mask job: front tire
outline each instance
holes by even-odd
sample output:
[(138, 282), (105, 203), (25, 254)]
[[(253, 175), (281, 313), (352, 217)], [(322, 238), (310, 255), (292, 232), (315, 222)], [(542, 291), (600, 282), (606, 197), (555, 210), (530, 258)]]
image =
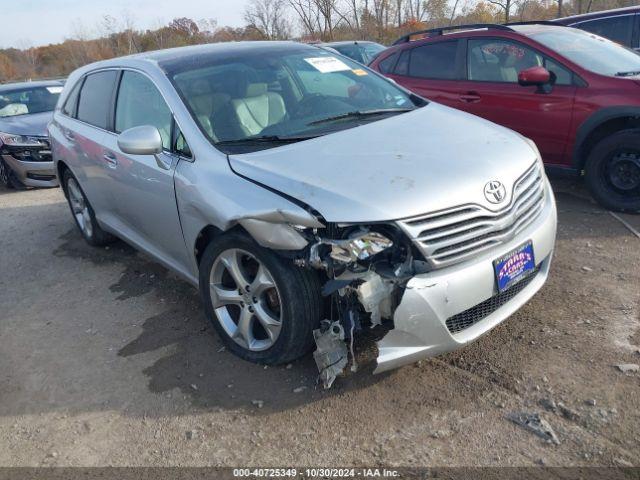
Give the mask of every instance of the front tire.
[(68, 202), (70, 208), (76, 224), (87, 243), (93, 246), (104, 246), (114, 241), (115, 237), (102, 229), (96, 220), (94, 211), (75, 177), (69, 170), (65, 170), (63, 177), (63, 183)]
[(586, 183), (593, 197), (602, 205), (611, 210), (636, 213), (640, 212), (640, 129), (630, 129), (615, 133), (605, 138), (595, 145), (588, 157), (585, 166), (585, 177)]
[(256, 363), (275, 365), (290, 362), (308, 353), (313, 347), (313, 330), (318, 327), (322, 313), (322, 305), (319, 282), (316, 272), (297, 267), (290, 261), (260, 246), (247, 235), (235, 232), (219, 236), (207, 246), (200, 263), (200, 290), (206, 314), (228, 349), (241, 358)]

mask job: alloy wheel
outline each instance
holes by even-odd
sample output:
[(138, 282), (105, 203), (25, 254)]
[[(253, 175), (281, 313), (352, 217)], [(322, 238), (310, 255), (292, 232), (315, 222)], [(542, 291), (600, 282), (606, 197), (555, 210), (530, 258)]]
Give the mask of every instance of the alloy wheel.
[(233, 248), (223, 251), (215, 260), (212, 267), (209, 280), (212, 303), (217, 319), (225, 331), (238, 345), (251, 351), (262, 351), (272, 347), (279, 337), (282, 327), (281, 297), (276, 284), (268, 268), (252, 254), (242, 249)]
[(607, 164), (606, 169), (607, 178), (611, 186), (621, 193), (628, 195), (640, 194), (640, 153), (624, 151), (625, 152), (618, 152), (612, 156)]
[(87, 238), (91, 238), (93, 234), (93, 229), (89, 207), (79, 186), (74, 178), (69, 178), (67, 185), (69, 200), (73, 214), (78, 225)]

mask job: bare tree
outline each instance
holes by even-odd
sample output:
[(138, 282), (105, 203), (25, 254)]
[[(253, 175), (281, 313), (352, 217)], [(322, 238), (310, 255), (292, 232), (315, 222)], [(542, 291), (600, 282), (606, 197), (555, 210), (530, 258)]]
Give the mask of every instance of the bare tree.
[(199, 26), (200, 33), (204, 35), (209, 37), (214, 35), (218, 27), (218, 23), (216, 19), (212, 18), (202, 18), (197, 23), (198, 28)]
[(325, 40), (333, 40), (334, 20), (334, 14), (336, 10), (336, 0), (314, 0), (322, 21), (322, 25), (321, 29), (323, 33)]
[(34, 48), (30, 41), (25, 39), (21, 39), (18, 43), (18, 48), (23, 51), (21, 56), (24, 62), (25, 69), (23, 73), (25, 77), (32, 78), (36, 76), (38, 67), (39, 59), (38, 50)]
[(504, 14), (504, 22), (507, 23), (509, 22), (510, 18), (511, 9), (519, 4), (519, 0), (486, 0), (491, 4), (497, 6)]
[(397, 25), (399, 29), (402, 25), (403, 2), (403, 0), (396, 0), (395, 5), (397, 24)]
[(377, 34), (379, 41), (383, 37), (385, 28), (387, 24), (388, 15), (389, 7), (389, 0), (372, 0), (373, 16), (375, 20)]
[[(433, 23), (438, 24), (442, 24), (443, 22), (448, 20), (451, 25), (453, 17), (454, 19), (456, 15), (448, 15), (448, 4), (447, 0), (427, 0), (423, 2), (420, 21), (427, 19)], [(454, 7), (454, 12), (456, 7)]]
[(427, 1), (423, 0), (408, 0), (408, 8), (410, 15), (415, 21), (419, 22), (423, 21), (426, 13), (427, 7)]
[(291, 26), (286, 15), (286, 9), (287, 5), (285, 0), (251, 0), (245, 8), (244, 18), (248, 25), (258, 30), (267, 38), (271, 40), (288, 39), (291, 34)]
[(136, 41), (135, 18), (131, 12), (127, 10), (124, 10), (121, 15), (122, 20), (123, 34), (124, 32), (127, 48), (127, 53), (131, 54), (139, 51)]
[(348, 23), (352, 29), (357, 31), (359, 33), (361, 29), (361, 25), (360, 18), (362, 8), (360, 6), (360, 2), (357, 0), (349, 0), (348, 2), (349, 12), (345, 12), (345, 17), (349, 15), (352, 19), (352, 21)]
[(459, 0), (455, 0), (452, 8), (449, 20), (449, 26), (453, 25), (453, 22), (455, 18)]
[(311, 36), (315, 36), (319, 34), (320, 15), (315, 0), (288, 0), (290, 7), (294, 10), (297, 15), (305, 33)]

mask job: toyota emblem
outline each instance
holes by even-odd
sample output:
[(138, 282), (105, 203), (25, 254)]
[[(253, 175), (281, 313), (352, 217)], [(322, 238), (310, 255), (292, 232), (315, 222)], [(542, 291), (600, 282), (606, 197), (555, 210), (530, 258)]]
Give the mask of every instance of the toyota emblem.
[(484, 193), (485, 197), (490, 203), (495, 204), (501, 203), (506, 197), (506, 190), (503, 184), (496, 180), (492, 180), (487, 183), (484, 187)]

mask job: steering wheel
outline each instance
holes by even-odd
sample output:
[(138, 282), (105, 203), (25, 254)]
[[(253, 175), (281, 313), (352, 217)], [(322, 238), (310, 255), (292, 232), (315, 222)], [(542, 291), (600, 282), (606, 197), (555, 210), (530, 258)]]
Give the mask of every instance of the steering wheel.
[(293, 118), (301, 117), (304, 118), (323, 111), (325, 106), (326, 96), (319, 93), (314, 93), (304, 97), (297, 105), (292, 115)]

